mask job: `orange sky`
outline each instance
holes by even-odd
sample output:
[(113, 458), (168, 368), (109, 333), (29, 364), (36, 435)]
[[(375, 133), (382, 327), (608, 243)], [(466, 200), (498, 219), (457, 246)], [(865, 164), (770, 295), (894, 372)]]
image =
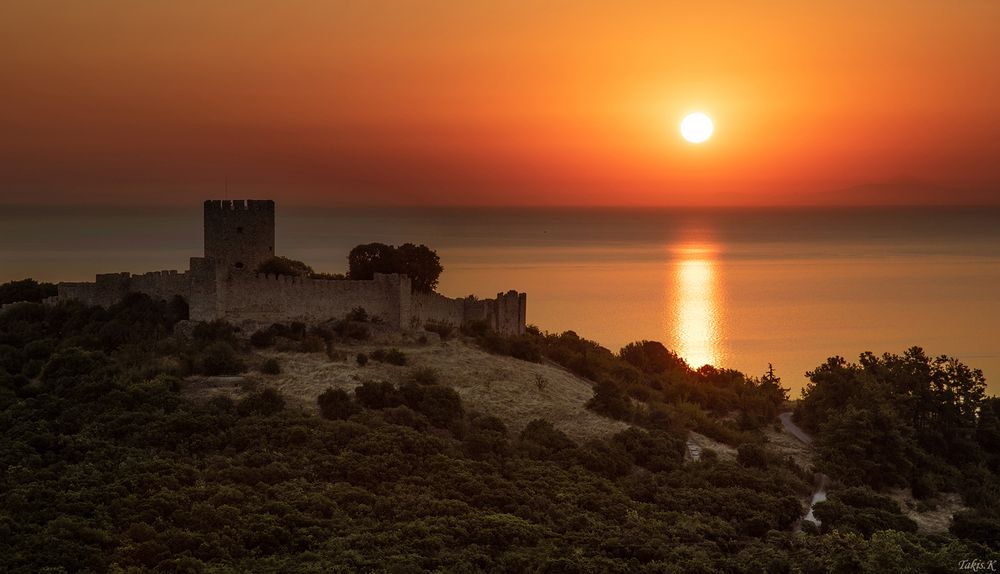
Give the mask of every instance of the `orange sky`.
[[(287, 204), (443, 204), (642, 205), (929, 202), (1000, 203), (1000, 2), (980, 0), (931, 1), (742, 2), (416, 1), (327, 1), (4, 0), (0, 13), (0, 204), (62, 203), (185, 204), (223, 195), (227, 176), (233, 197), (273, 197)], [(705, 110), (717, 123), (714, 138), (699, 147), (682, 142), (675, 128), (685, 112)]]

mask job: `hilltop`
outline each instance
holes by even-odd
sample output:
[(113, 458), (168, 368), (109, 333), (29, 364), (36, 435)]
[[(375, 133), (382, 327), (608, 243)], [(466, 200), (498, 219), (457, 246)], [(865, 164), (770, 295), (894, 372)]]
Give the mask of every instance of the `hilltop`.
[[(975, 395), (982, 381), (957, 361), (932, 361), (916, 350), (904, 357), (863, 355), (860, 366), (833, 359), (818, 372), (800, 403), (801, 424), (817, 438), (813, 451), (793, 450), (773, 427), (787, 397), (773, 371), (758, 377), (708, 366), (696, 370), (655, 341), (638, 341), (614, 353), (571, 332), (503, 336), (478, 323), (459, 330), (438, 323), (405, 333), (358, 310), (322, 325), (276, 324), (249, 333), (223, 321), (190, 323), (182, 307), (136, 293), (107, 308), (71, 303), (14, 305), (0, 312), (0, 562), (5, 571), (324, 572), (794, 572), (943, 572), (969, 557), (996, 558), (995, 474), (996, 400)], [(962, 411), (914, 439), (894, 408), (939, 409), (968, 405), (929, 395), (922, 404), (896, 404), (885, 396), (929, 383), (922, 373), (951, 378), (979, 410)], [(911, 488), (923, 510), (952, 511), (949, 501), (960, 495), (967, 508), (928, 535), (890, 495), (899, 487)], [(830, 499), (814, 508), (822, 527), (797, 529), (813, 484), (813, 465), (832, 477)], [(905, 447), (895, 458), (843, 455), (897, 445)], [(962, 441), (963, 451), (941, 454), (930, 438)], [(853, 376), (867, 382), (835, 389)], [(929, 471), (914, 475), (914, 463)]]

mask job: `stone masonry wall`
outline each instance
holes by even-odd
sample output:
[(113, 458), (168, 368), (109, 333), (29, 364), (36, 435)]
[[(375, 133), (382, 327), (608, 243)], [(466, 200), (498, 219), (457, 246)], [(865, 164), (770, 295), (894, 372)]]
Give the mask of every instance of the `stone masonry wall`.
[(155, 300), (169, 301), (175, 296), (181, 296), (186, 300), (190, 300), (190, 280), (187, 272), (181, 272), (170, 270), (145, 273), (140, 275), (134, 275), (130, 276), (129, 289), (132, 292), (145, 293)]
[(145, 293), (155, 300), (169, 300), (176, 296), (181, 296), (187, 301), (190, 297), (188, 274), (175, 271), (159, 271), (136, 275), (125, 273), (101, 274), (96, 276), (96, 281), (92, 283), (79, 282), (58, 284), (58, 300), (77, 300), (89, 305), (108, 307), (122, 300), (129, 293)]
[(213, 259), (192, 258), (190, 272), (164, 271), (135, 275), (120, 273), (98, 275), (94, 283), (62, 283), (58, 285), (58, 300), (78, 300), (86, 304), (107, 307), (120, 301), (130, 292), (144, 293), (157, 300), (168, 300), (179, 295), (189, 303), (190, 319), (200, 321), (223, 319), (234, 321), (278, 322), (297, 321), (313, 323), (342, 318), (357, 307), (364, 308), (369, 315), (380, 317), (386, 324), (402, 329), (421, 329), (428, 322), (448, 323), (457, 327), (470, 322), (483, 321), (499, 333), (507, 335), (524, 334), (526, 294), (513, 291), (498, 294), (496, 299), (451, 298), (435, 293), (411, 293), (411, 282), (407, 276), (378, 274), (370, 281), (335, 281), (257, 274), (234, 270)]
[(465, 308), (466, 300), (449, 298), (437, 293), (413, 293), (411, 319), (409, 327), (414, 328), (422, 328), (430, 321), (441, 323), (447, 323), (457, 327), (461, 326), (465, 320)]
[(357, 307), (364, 308), (369, 315), (378, 316), (389, 325), (398, 328), (408, 328), (410, 279), (404, 276), (378, 274), (372, 281), (318, 280), (292, 277), (243, 273), (232, 273), (222, 283), (225, 293), (222, 298), (222, 318), (229, 320), (251, 320), (261, 322), (293, 321), (316, 322), (342, 318)]

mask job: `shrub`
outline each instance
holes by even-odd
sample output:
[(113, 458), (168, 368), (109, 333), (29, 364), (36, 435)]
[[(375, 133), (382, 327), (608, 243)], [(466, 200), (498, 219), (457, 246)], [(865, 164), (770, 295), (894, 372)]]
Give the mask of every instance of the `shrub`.
[(370, 330), (366, 325), (353, 323), (347, 327), (346, 335), (348, 338), (362, 341), (370, 339)]
[(107, 357), (101, 352), (88, 352), (78, 348), (71, 348), (54, 354), (41, 371), (40, 378), (43, 382), (53, 385), (65, 385), (77, 382), (79, 378), (92, 374), (100, 366), (107, 364)]
[(332, 361), (347, 361), (349, 357), (349, 353), (347, 351), (335, 348), (332, 344), (327, 347), (327, 354), (328, 358)]
[(354, 307), (346, 316), (347, 321), (364, 322), (369, 321), (369, 315), (366, 310), (362, 307)]
[(354, 390), (356, 399), (364, 406), (371, 409), (380, 409), (395, 406), (401, 404), (401, 399), (396, 388), (392, 383), (386, 382), (365, 382)]
[(319, 337), (328, 342), (332, 341), (335, 337), (333, 332), (329, 329), (323, 326), (315, 326), (309, 329), (309, 335)]
[(430, 385), (438, 383), (438, 374), (433, 368), (427, 367), (420, 367), (413, 370), (411, 374), (411, 378), (415, 383), (423, 385)]
[(541, 349), (535, 339), (529, 336), (523, 335), (510, 338), (508, 346), (508, 352), (512, 357), (527, 361), (536, 362), (540, 362), (542, 357)]
[(256, 268), (256, 272), (261, 274), (282, 275), (300, 277), (306, 277), (314, 274), (313, 269), (308, 265), (302, 262), (284, 257), (277, 256), (269, 259), (263, 262)]
[(271, 346), (274, 340), (274, 335), (272, 331), (257, 330), (251, 335), (250, 340), (251, 344), (256, 348), (265, 348)]
[(643, 340), (638, 342), (629, 343), (619, 351), (619, 358), (647, 373), (661, 373), (671, 370), (687, 371), (689, 368), (685, 361), (675, 353), (667, 349), (660, 342)]
[(437, 333), (442, 340), (446, 340), (451, 337), (455, 329), (451, 323), (445, 322), (429, 321), (424, 325), (424, 329), (429, 332)]
[(234, 326), (223, 320), (215, 320), (210, 322), (202, 322), (197, 324), (192, 331), (192, 336), (194, 340), (200, 343), (225, 342), (236, 347), (237, 343), (235, 334), (236, 330)]
[(383, 410), (382, 415), (385, 421), (391, 424), (409, 427), (418, 430), (423, 430), (431, 426), (427, 417), (417, 412), (405, 405), (395, 406)]
[(253, 415), (259, 415), (266, 416), (274, 414), (283, 410), (285, 406), (285, 401), (278, 391), (272, 388), (265, 388), (264, 390), (253, 392), (238, 402), (237, 407), (237, 413), (242, 416)]
[(576, 447), (575, 443), (563, 432), (555, 428), (547, 419), (535, 419), (528, 423), (519, 436), (522, 449), (528, 452), (529, 456), (536, 458), (546, 458), (557, 452)]
[(764, 469), (768, 469), (768, 459), (767, 452), (760, 445), (746, 443), (738, 446), (737, 453), (737, 462), (741, 465), (747, 467), (754, 467)]
[(404, 365), (408, 362), (404, 353), (398, 349), (393, 348), (386, 352), (385, 358), (385, 362), (395, 365), (400, 366)]
[(466, 323), (461, 327), (461, 331), (468, 336), (477, 337), (482, 337), (491, 331), (489, 323), (485, 320), (478, 320)]
[(313, 353), (326, 351), (327, 346), (326, 341), (318, 335), (314, 334), (304, 336), (299, 346), (299, 351), (305, 353)]
[(401, 366), (405, 365), (407, 361), (405, 354), (397, 348), (392, 348), (387, 350), (383, 349), (378, 349), (372, 352), (371, 358), (377, 361), (391, 364)]
[(365, 324), (343, 319), (334, 323), (332, 327), (334, 333), (338, 336), (345, 339), (366, 340), (370, 338), (370, 328)]
[(341, 389), (327, 388), (317, 399), (322, 417), (327, 419), (336, 420), (343, 420), (349, 418), (353, 413), (357, 411), (357, 406), (347, 392)]
[(418, 411), (427, 416), (435, 426), (445, 427), (455, 420), (461, 419), (464, 415), (464, 409), (458, 393), (452, 388), (439, 385), (430, 385), (425, 387), (423, 397), (418, 406)]
[(281, 370), (280, 363), (274, 358), (269, 358), (263, 362), (260, 368), (260, 372), (271, 375), (275, 375), (280, 374)]
[(544, 376), (540, 374), (536, 374), (534, 378), (534, 382), (536, 387), (540, 392), (545, 390), (548, 384), (548, 380)]
[(4, 304), (24, 301), (33, 302), (40, 302), (45, 298), (53, 296), (57, 294), (57, 290), (56, 285), (49, 283), (39, 283), (32, 278), (16, 281), (12, 281), (0, 285), (0, 304)]
[(627, 397), (615, 384), (608, 381), (602, 381), (595, 386), (594, 395), (588, 402), (586, 406), (592, 410), (608, 417), (623, 420), (630, 420), (632, 413), (632, 407)]
[(211, 376), (226, 375), (234, 375), (245, 371), (246, 367), (242, 359), (231, 345), (221, 341), (217, 341), (210, 344), (193, 356), (193, 371), (202, 374)]

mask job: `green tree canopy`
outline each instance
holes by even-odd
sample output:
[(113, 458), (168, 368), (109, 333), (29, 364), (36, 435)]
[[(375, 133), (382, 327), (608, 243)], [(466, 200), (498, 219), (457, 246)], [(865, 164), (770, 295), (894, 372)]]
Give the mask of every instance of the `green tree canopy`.
[(256, 273), (279, 275), (302, 277), (312, 277), (315, 273), (312, 267), (301, 261), (291, 259), (286, 257), (276, 256), (262, 262), (256, 269)]
[(685, 361), (675, 353), (669, 350), (661, 342), (644, 340), (636, 342), (629, 343), (619, 351), (620, 358), (647, 373), (661, 373), (671, 370), (687, 371), (689, 367)]
[(51, 283), (40, 283), (33, 279), (27, 277), (27, 279), (12, 281), (0, 285), (0, 304), (4, 304), (24, 301), (29, 302), (40, 302), (46, 298), (57, 294), (57, 286)]
[(357, 246), (350, 251), (348, 258), (349, 269), (348, 278), (354, 280), (371, 280), (375, 273), (389, 274), (394, 273), (406, 275), (411, 279), (412, 289), (419, 292), (429, 292), (433, 291), (443, 270), (437, 253), (426, 246), (407, 243), (398, 247), (379, 243), (371, 243)]

